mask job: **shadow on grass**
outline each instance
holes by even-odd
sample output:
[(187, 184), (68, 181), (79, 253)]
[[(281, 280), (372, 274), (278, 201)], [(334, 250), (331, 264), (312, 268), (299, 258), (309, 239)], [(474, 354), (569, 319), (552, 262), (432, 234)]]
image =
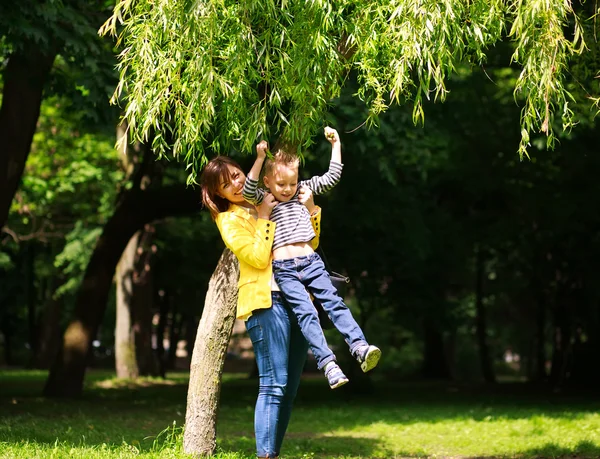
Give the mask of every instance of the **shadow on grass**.
[[(383, 457), (390, 457), (389, 455), (381, 456), (376, 453), (381, 450), (378, 439), (348, 437), (344, 436), (326, 437), (319, 434), (298, 434), (291, 431), (286, 437), (282, 450), (282, 455), (287, 459), (314, 457), (328, 458), (349, 456), (366, 458)], [(254, 438), (243, 434), (239, 436), (227, 436), (219, 440), (219, 447), (226, 452), (239, 452), (249, 457), (256, 457), (256, 447)]]
[(588, 441), (582, 441), (572, 448), (561, 447), (555, 443), (548, 443), (542, 447), (529, 449), (525, 452), (531, 457), (548, 458), (570, 458), (574, 459), (579, 458), (600, 458), (600, 446)]
[[(370, 439), (341, 436), (332, 437), (324, 437), (317, 435), (300, 438), (296, 435), (291, 434), (284, 445), (283, 452), (286, 459), (323, 458), (334, 458), (355, 457), (377, 459), (389, 459), (431, 457), (426, 452), (384, 450), (377, 439)], [(590, 442), (583, 441), (571, 448), (561, 447), (552, 442), (540, 447), (520, 452), (514, 455), (470, 455), (434, 456), (439, 458), (456, 459), (540, 458), (569, 459), (600, 458), (600, 447)], [(255, 446), (253, 438), (241, 437), (234, 440), (225, 439), (219, 442), (220, 448), (226, 452), (238, 452), (250, 457), (254, 456)]]

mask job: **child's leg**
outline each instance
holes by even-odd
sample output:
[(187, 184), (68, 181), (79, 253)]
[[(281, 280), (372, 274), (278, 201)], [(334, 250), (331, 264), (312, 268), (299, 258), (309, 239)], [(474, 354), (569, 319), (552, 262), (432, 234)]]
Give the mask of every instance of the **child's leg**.
[(341, 298), (333, 285), (321, 259), (318, 254), (314, 253), (309, 256), (310, 264), (303, 270), (301, 274), (305, 285), (309, 291), (322, 306), (327, 313), (334, 325), (343, 336), (353, 354), (358, 348), (368, 345), (362, 330)]
[(306, 289), (302, 283), (299, 273), (302, 268), (302, 260), (307, 257), (293, 258), (295, 259), (277, 260), (273, 261), (273, 271), (275, 279), (283, 297), (292, 309), (297, 319), (298, 324), (310, 347), (317, 361), (318, 368), (323, 369), (328, 363), (336, 360), (335, 355), (328, 346), (318, 319), (317, 312)]
[(333, 285), (322, 261), (319, 255), (315, 253), (309, 256), (310, 265), (301, 272), (304, 284), (327, 313), (335, 326), (344, 337), (349, 346), (351, 354), (358, 360), (364, 372), (370, 371), (377, 365), (381, 356), (380, 348), (368, 344), (361, 329)]

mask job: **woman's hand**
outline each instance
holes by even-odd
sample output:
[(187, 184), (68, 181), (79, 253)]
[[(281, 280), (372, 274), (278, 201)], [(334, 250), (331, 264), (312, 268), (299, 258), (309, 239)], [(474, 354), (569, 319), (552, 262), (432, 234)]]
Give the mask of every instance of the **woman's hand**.
[(266, 193), (261, 204), (257, 206), (258, 218), (269, 220), (273, 209), (278, 203), (278, 202), (271, 193)]
[(315, 211), (316, 207), (314, 202), (313, 193), (311, 189), (302, 185), (298, 195), (298, 200), (304, 205), (305, 205), (311, 215)]

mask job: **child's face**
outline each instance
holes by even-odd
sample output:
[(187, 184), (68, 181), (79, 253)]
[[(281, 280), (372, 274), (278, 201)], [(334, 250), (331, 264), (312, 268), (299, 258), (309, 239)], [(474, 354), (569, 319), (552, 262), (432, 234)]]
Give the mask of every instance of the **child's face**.
[(293, 197), (296, 192), (298, 183), (298, 168), (282, 164), (275, 165), (271, 174), (265, 175), (263, 179), (265, 184), (278, 202), (287, 202)]

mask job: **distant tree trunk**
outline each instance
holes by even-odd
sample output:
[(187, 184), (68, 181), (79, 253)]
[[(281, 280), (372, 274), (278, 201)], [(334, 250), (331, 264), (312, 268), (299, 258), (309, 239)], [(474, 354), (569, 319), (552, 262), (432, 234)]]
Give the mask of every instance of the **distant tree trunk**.
[(183, 323), (183, 316), (173, 311), (173, 316), (169, 332), (169, 351), (167, 355), (167, 368), (171, 370), (175, 369), (176, 365), (178, 344), (180, 340)]
[(33, 368), (39, 368), (48, 369), (56, 357), (60, 344), (60, 320), (62, 308), (62, 298), (55, 298), (54, 294), (58, 286), (62, 285), (62, 280), (54, 279), (49, 282), (45, 303), (41, 313), (37, 328), (38, 332), (37, 344), (37, 348), (34, 353), (32, 364)]
[(554, 325), (553, 348), (552, 364), (550, 378), (554, 386), (558, 387), (562, 384), (566, 375), (569, 359), (568, 360), (571, 343), (572, 334), (571, 329), (571, 320), (568, 305), (569, 303), (567, 281), (559, 283), (557, 298), (554, 315)]
[(216, 447), (216, 424), (222, 373), (228, 345), (234, 324), (238, 289), (239, 265), (232, 252), (225, 249), (210, 280), (203, 313), (199, 325), (192, 358), (187, 403), (184, 437), (184, 451), (197, 457), (214, 454)]
[(186, 349), (188, 356), (188, 367), (191, 362), (191, 358), (193, 351), (196, 336), (196, 332), (198, 328), (198, 324), (196, 318), (193, 314), (188, 314), (186, 319), (185, 326), (185, 333)]
[(476, 287), (475, 292), (476, 296), (475, 300), (476, 310), (476, 334), (479, 351), (480, 362), (483, 377), (486, 382), (491, 383), (495, 383), (496, 381), (487, 340), (487, 326), (486, 311), (483, 302), (483, 281), (485, 273), (483, 254), (480, 247), (476, 251)]
[(166, 359), (164, 343), (168, 320), (170, 302), (172, 302), (172, 297), (168, 291), (164, 291), (159, 296), (159, 315), (158, 324), (156, 332), (156, 352), (160, 376), (164, 378), (166, 377)]
[(4, 342), (3, 346), (4, 350), (4, 364), (9, 366), (13, 364), (12, 341), (12, 337), (13, 333), (10, 326), (6, 323), (0, 325), (0, 330), (4, 337)]
[(546, 380), (547, 376), (546, 367), (546, 352), (545, 348), (546, 342), (545, 332), (546, 324), (546, 307), (544, 293), (540, 291), (538, 295), (536, 314), (535, 354), (534, 379), (539, 381)]
[(135, 320), (134, 327), (137, 359), (140, 375), (147, 376), (160, 376), (159, 366), (157, 358), (152, 346), (152, 339), (153, 325), (152, 321), (154, 306), (154, 289), (152, 272), (147, 272), (143, 279), (138, 279), (138, 283), (135, 285), (134, 308), (134, 316)]
[(35, 250), (35, 243), (32, 241), (26, 243), (24, 248), (25, 264), (25, 282), (28, 324), (29, 343), (31, 355), (30, 361), (33, 361), (33, 356), (38, 346), (37, 341), (38, 337), (36, 311), (36, 306), (37, 300), (35, 280), (35, 259), (36, 255)]
[(197, 191), (182, 185), (176, 185), (146, 190), (129, 190), (123, 193), (116, 206), (115, 211), (106, 224), (93, 252), (77, 295), (73, 317), (65, 332), (59, 354), (52, 367), (44, 389), (45, 396), (77, 396), (81, 394), (88, 356), (91, 349), (91, 344), (96, 335), (104, 314), (116, 265), (129, 240), (144, 224), (161, 218), (192, 213), (200, 210), (200, 202)]
[(12, 53), (8, 58), (2, 74), (3, 85), (0, 112), (0, 137), (2, 144), (0, 151), (0, 229), (6, 224), (11, 203), (19, 184), (30, 149), (41, 107), (43, 89), (55, 59), (56, 53), (42, 53), (38, 45), (32, 42), (24, 45), (21, 51)]
[(449, 376), (449, 378), (453, 380), (457, 378), (456, 371), (456, 349), (457, 337), (456, 328), (449, 331), (446, 337), (444, 346)]
[(131, 238), (122, 254), (116, 270), (116, 315), (115, 338), (115, 356), (116, 376), (119, 378), (127, 378), (134, 379), (139, 376), (139, 370), (137, 365), (135, 339), (135, 335), (133, 325), (135, 320), (133, 303), (134, 299), (134, 283), (135, 261), (140, 235), (140, 231), (137, 231)]
[(444, 343), (443, 335), (438, 326), (432, 318), (429, 317), (424, 320), (423, 326), (424, 332), (424, 354), (422, 370), (422, 377), (434, 379), (450, 379), (451, 376), (447, 361)]

